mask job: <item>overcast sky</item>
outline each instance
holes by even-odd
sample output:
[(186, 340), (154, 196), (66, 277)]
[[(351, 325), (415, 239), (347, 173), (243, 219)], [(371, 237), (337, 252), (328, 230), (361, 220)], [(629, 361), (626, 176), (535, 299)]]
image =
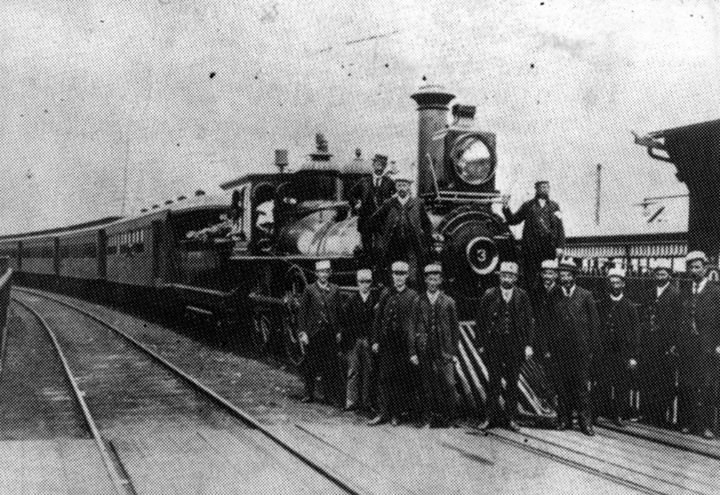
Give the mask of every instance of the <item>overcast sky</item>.
[[(272, 169), (273, 149), (289, 148), (291, 161), (297, 165), (314, 146), (314, 133), (323, 131), (335, 156), (350, 158), (357, 146), (368, 156), (381, 151), (405, 167), (416, 155), (417, 115), (410, 94), (423, 84), (441, 84), (458, 95), (458, 101), (478, 105), (478, 123), (497, 133), (500, 165), (498, 187), (512, 195), (514, 206), (530, 196), (534, 180), (547, 177), (564, 210), (569, 234), (581, 234), (592, 230), (596, 163), (604, 164), (601, 231), (632, 231), (645, 223), (641, 209), (631, 205), (648, 195), (683, 193), (671, 165), (652, 160), (633, 142), (630, 130), (651, 131), (720, 117), (720, 4), (710, 1), (524, 2), (465, 0), (274, 1), (126, 0), (109, 1), (5, 0), (0, 3), (0, 156), (4, 180), (0, 181), (2, 233), (63, 225), (106, 215), (137, 212), (139, 208), (201, 188), (212, 191), (221, 182), (246, 172)], [(655, 228), (682, 228), (686, 220), (682, 201), (669, 202), (667, 222)]]

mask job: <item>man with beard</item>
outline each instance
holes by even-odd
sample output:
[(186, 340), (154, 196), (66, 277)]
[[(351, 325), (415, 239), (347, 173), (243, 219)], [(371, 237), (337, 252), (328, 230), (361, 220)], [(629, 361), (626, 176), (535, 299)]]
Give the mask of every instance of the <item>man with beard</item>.
[(708, 439), (714, 438), (712, 427), (715, 404), (715, 387), (718, 381), (718, 362), (720, 358), (720, 289), (707, 279), (707, 257), (703, 252), (693, 251), (687, 255), (686, 262), (692, 281), (691, 287), (684, 293), (683, 310), (684, 317), (678, 337), (679, 359), (679, 423), (682, 432), (686, 434), (693, 431)]
[(552, 365), (555, 385), (558, 396), (558, 430), (564, 430), (572, 425), (572, 414), (575, 409), (578, 413), (581, 431), (590, 436), (594, 435), (591, 417), (590, 398), (588, 389), (591, 358), (593, 350), (593, 340), (598, 330), (598, 317), (595, 302), (590, 292), (576, 285), (575, 278), (577, 267), (572, 259), (566, 258), (559, 265), (559, 274), (560, 290), (554, 291), (552, 309), (555, 331), (552, 341), (556, 343), (552, 352)]
[(660, 426), (667, 426), (675, 385), (675, 369), (673, 356), (676, 351), (675, 344), (677, 332), (680, 327), (680, 318), (682, 310), (682, 301), (678, 289), (671, 284), (671, 264), (669, 260), (659, 260), (654, 269), (655, 286), (651, 289), (646, 302), (642, 330), (642, 353), (640, 361), (641, 389), (640, 394), (642, 415), (647, 422)]
[(373, 232), (382, 231), (382, 248), (386, 264), (399, 260), (407, 261), (409, 268), (409, 279), (413, 285), (418, 282), (418, 266), (423, 267), (430, 244), (430, 240), (432, 233), (432, 226), (424, 205), (423, 201), (410, 195), (412, 180), (411, 175), (399, 175), (396, 179), (397, 194), (383, 204), (370, 218), (370, 227)]
[(503, 207), (503, 213), (509, 225), (514, 225), (524, 222), (522, 237), (523, 272), (525, 281), (525, 285), (530, 291), (534, 282), (535, 284), (542, 260), (557, 258), (561, 256), (565, 241), (564, 229), (560, 209), (557, 203), (549, 199), (550, 185), (548, 181), (537, 181), (535, 185), (535, 198), (524, 203), (516, 213), (512, 213), (507, 203)]
[(623, 426), (623, 419), (629, 417), (630, 403), (630, 371), (637, 366), (636, 356), (638, 340), (638, 317), (635, 304), (624, 296), (625, 278), (625, 270), (618, 268), (611, 268), (607, 275), (608, 292), (602, 300), (599, 307), (601, 323), (593, 369), (597, 384), (593, 394), (596, 406), (594, 412), (596, 416), (602, 414), (612, 420), (616, 426)]
[(393, 286), (383, 291), (377, 306), (372, 343), (372, 350), (379, 358), (380, 414), (368, 424), (376, 425), (391, 421), (393, 426), (398, 426), (402, 414), (406, 412), (413, 399), (413, 376), (410, 367), (409, 340), (414, 334), (417, 323), (418, 307), (418, 294), (407, 285), (409, 267), (407, 262), (399, 261), (391, 264)]
[(298, 333), (300, 341), (305, 345), (306, 349), (303, 371), (306, 394), (302, 402), (312, 402), (314, 398), (315, 383), (318, 375), (322, 378), (326, 401), (341, 408), (340, 395), (339, 364), (337, 360), (337, 342), (340, 331), (342, 300), (338, 286), (329, 282), (331, 271), (330, 260), (319, 260), (315, 266), (316, 282), (308, 286), (302, 295), (298, 315)]
[(514, 419), (517, 412), (519, 391), (518, 384), (520, 368), (524, 360), (532, 356), (533, 317), (531, 303), (527, 292), (516, 286), (519, 268), (515, 262), (502, 262), (499, 274), (501, 286), (488, 289), (482, 297), (476, 321), (476, 333), (480, 341), (479, 352), (485, 357), (488, 368), (489, 382), (488, 386), (486, 419), (480, 428), (485, 429), (498, 424), (499, 399), (501, 392), (501, 379), (505, 378), (507, 389), (505, 395), (505, 412), (507, 428), (518, 432), (520, 428)]
[(442, 281), (442, 270), (439, 264), (430, 264), (424, 268), (426, 292), (419, 297), (418, 322), (415, 333), (410, 343), (411, 363), (421, 368), (422, 382), (422, 405), (425, 419), (429, 422), (430, 427), (443, 427), (455, 420), (455, 367), (460, 336), (456, 305), (454, 299), (444, 293), (440, 288)]
[(375, 256), (373, 239), (374, 235), (371, 229), (369, 220), (382, 204), (397, 191), (393, 180), (385, 174), (387, 162), (387, 156), (376, 154), (372, 162), (373, 172), (372, 176), (363, 178), (350, 190), (350, 197), (358, 216), (358, 231), (361, 236), (363, 254), (369, 262)]

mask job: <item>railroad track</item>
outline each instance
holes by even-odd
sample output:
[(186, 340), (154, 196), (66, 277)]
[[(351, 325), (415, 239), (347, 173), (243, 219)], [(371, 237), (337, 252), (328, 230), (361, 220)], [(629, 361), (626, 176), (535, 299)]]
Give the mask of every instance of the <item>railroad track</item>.
[[(684, 451), (668, 447), (667, 442), (655, 441), (608, 429), (600, 429), (601, 434), (591, 440), (575, 432), (558, 432), (543, 430), (524, 429), (520, 434), (493, 429), (489, 434), (493, 441), (546, 459), (551, 463), (557, 463), (602, 479), (615, 486), (641, 493), (656, 494), (674, 494), (678, 493), (699, 494), (720, 493), (720, 481), (715, 480), (715, 473), (720, 466), (706, 449), (693, 449), (691, 444), (686, 445)], [(474, 437), (456, 430), (452, 430), (433, 440), (444, 448), (457, 451), (466, 456), (482, 456), (481, 448)], [(107, 327), (113, 326), (90, 312), (64, 300), (40, 292), (20, 290), (55, 302), (80, 313)], [(157, 355), (156, 357), (194, 383), (197, 388), (210, 394), (215, 401), (236, 409), (232, 404)], [(318, 442), (332, 446), (337, 444), (331, 433), (318, 429), (304, 432), (311, 434)], [(347, 453), (348, 449), (336, 448), (336, 456), (352, 462), (358, 460)], [(363, 491), (336, 474), (346, 491)], [(392, 493), (415, 493), (401, 485), (394, 485)], [(388, 440), (402, 433), (396, 429), (386, 428)], [(249, 415), (243, 414), (255, 428), (264, 428)], [(142, 344), (125, 335), (136, 348), (143, 348)], [(273, 432), (267, 431), (268, 438), (275, 436)], [(293, 449), (285, 443), (284, 449)], [(322, 465), (314, 468), (325, 469)], [(279, 443), (287, 442), (280, 438)]]
[[(218, 479), (206, 480), (205, 493), (366, 493), (361, 487), (313, 461), (265, 426), (127, 334), (83, 309), (35, 291), (16, 290), (24, 295), (12, 299), (30, 312), (47, 332), (55, 347), (116, 493), (123, 494), (162, 492), (170, 486), (174, 492), (184, 492), (181, 480), (185, 479), (187, 492), (197, 492), (203, 475), (215, 471)], [(193, 477), (200, 476), (192, 482), (188, 473), (177, 472), (177, 464), (192, 470), (192, 463), (200, 463)], [(181, 459), (178, 451), (189, 453), (188, 459)], [(274, 461), (278, 468), (268, 469)]]

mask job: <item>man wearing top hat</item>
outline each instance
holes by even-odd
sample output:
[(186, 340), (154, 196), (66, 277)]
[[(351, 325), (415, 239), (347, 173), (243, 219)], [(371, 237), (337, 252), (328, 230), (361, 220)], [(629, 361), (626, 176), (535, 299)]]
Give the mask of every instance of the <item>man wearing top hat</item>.
[(301, 297), (298, 319), (299, 340), (305, 345), (305, 359), (303, 365), (303, 373), (305, 385), (305, 396), (302, 402), (310, 402), (314, 400), (315, 381), (318, 376), (322, 378), (326, 402), (340, 406), (340, 395), (339, 364), (337, 360), (337, 342), (340, 331), (342, 301), (339, 289), (335, 284), (330, 283), (331, 265), (329, 260), (316, 261), (315, 270), (317, 281), (307, 286)]
[(670, 417), (669, 413), (673, 399), (675, 384), (675, 376), (676, 336), (680, 326), (682, 310), (682, 301), (679, 291), (671, 282), (672, 270), (670, 260), (658, 260), (653, 270), (655, 285), (648, 291), (641, 329), (641, 354), (639, 359), (641, 412), (645, 421), (661, 426), (668, 425)]
[(381, 241), (383, 256), (387, 267), (393, 261), (402, 260), (407, 262), (409, 266), (409, 279), (412, 284), (417, 283), (418, 267), (423, 267), (429, 251), (432, 230), (432, 226), (423, 202), (420, 198), (412, 197), (410, 193), (413, 180), (409, 174), (405, 173), (395, 178), (397, 192), (394, 196), (386, 201), (370, 218), (370, 227), (373, 232), (381, 232)]
[(358, 292), (352, 294), (343, 306), (343, 327), (341, 339), (341, 347), (347, 351), (348, 364), (346, 392), (346, 410), (367, 410), (371, 407), (370, 389), (371, 367), (372, 359), (369, 341), (374, 320), (374, 313), (378, 298), (376, 291), (372, 289), (372, 271), (368, 269), (357, 270), (356, 276)]
[(720, 357), (720, 289), (707, 278), (708, 258), (703, 252), (693, 251), (686, 256), (686, 266), (691, 276), (692, 284), (683, 294), (683, 319), (678, 337), (679, 367), (679, 400), (678, 421), (683, 433), (695, 432), (708, 439), (714, 438), (712, 428), (716, 396), (715, 391), (718, 380), (718, 369)]
[(438, 264), (429, 264), (424, 268), (426, 291), (419, 296), (418, 317), (414, 335), (410, 342), (410, 359), (412, 364), (421, 368), (422, 386), (421, 396), (425, 419), (428, 419), (431, 427), (444, 426), (455, 419), (455, 365), (460, 335), (457, 311), (454, 299), (439, 289), (442, 283), (442, 267)]
[(639, 320), (635, 304), (624, 295), (625, 279), (625, 269), (615, 267), (607, 271), (607, 292), (599, 304), (600, 330), (598, 335), (593, 368), (595, 376), (596, 386), (593, 393), (596, 407), (594, 409), (595, 416), (603, 415), (611, 420), (618, 426), (623, 426), (623, 419), (629, 417), (630, 407), (630, 387), (631, 371), (637, 367), (637, 352)]
[(501, 381), (504, 377), (508, 388), (505, 394), (505, 414), (508, 428), (516, 432), (520, 429), (514, 418), (517, 413), (519, 391), (518, 382), (521, 366), (524, 360), (532, 356), (533, 322), (533, 313), (530, 299), (526, 291), (516, 285), (519, 269), (515, 262), (502, 262), (499, 271), (500, 282), (499, 287), (489, 288), (482, 297), (476, 321), (476, 331), (479, 341), (479, 349), (488, 367), (489, 380), (488, 386), (486, 419), (480, 428), (484, 429), (497, 424), (499, 419), (498, 403), (501, 392)]
[(590, 292), (576, 285), (575, 280), (577, 267), (572, 259), (566, 258), (559, 263), (559, 278), (560, 288), (553, 293), (552, 313), (554, 332), (552, 339), (553, 346), (550, 350), (555, 388), (558, 395), (558, 429), (563, 430), (572, 426), (572, 414), (575, 409), (578, 413), (581, 431), (590, 436), (595, 435), (591, 419), (590, 397), (588, 388), (590, 376), (590, 366), (593, 349), (594, 339), (598, 332), (599, 322), (595, 302)]
[(380, 411), (378, 416), (371, 421), (369, 425), (376, 425), (391, 421), (393, 426), (399, 424), (402, 414), (406, 413), (412, 404), (415, 392), (414, 387), (413, 370), (411, 369), (409, 343), (415, 332), (418, 313), (418, 294), (407, 285), (409, 266), (404, 260), (392, 263), (392, 286), (384, 290), (377, 305), (372, 342), (372, 351), (378, 355), (380, 400)]
[(369, 219), (385, 201), (389, 199), (396, 191), (395, 182), (385, 174), (387, 162), (387, 156), (376, 154), (372, 161), (373, 173), (371, 177), (364, 177), (350, 190), (350, 197), (358, 216), (358, 230), (361, 236), (364, 255), (369, 259), (374, 255), (373, 233), (370, 228)]
[(548, 181), (543, 180), (535, 183), (535, 198), (523, 203), (517, 212), (513, 213), (506, 202), (503, 208), (503, 213), (509, 225), (515, 225), (524, 222), (522, 238), (523, 273), (526, 287), (531, 290), (535, 282), (543, 260), (561, 257), (565, 242), (565, 234), (559, 204), (549, 199), (550, 185)]

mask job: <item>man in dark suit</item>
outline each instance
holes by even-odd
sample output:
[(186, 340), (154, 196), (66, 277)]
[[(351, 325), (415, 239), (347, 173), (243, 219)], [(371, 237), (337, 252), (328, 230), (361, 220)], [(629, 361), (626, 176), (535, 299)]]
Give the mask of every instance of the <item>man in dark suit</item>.
[(372, 162), (373, 170), (372, 176), (363, 178), (350, 190), (350, 197), (358, 216), (358, 230), (360, 234), (363, 248), (363, 254), (370, 263), (375, 256), (373, 239), (374, 235), (370, 227), (369, 220), (379, 207), (395, 193), (396, 189), (394, 181), (385, 174), (387, 162), (387, 156), (376, 154)]
[(680, 326), (682, 310), (682, 301), (679, 291), (671, 282), (671, 264), (669, 260), (659, 260), (654, 269), (655, 286), (649, 292), (641, 328), (642, 334), (641, 340), (642, 344), (639, 367), (640, 375), (640, 388), (641, 410), (645, 421), (660, 426), (667, 426), (670, 422), (670, 412), (675, 386), (675, 376), (676, 336)]
[(596, 382), (594, 393), (595, 405), (594, 412), (596, 417), (602, 414), (610, 419), (618, 426), (623, 426), (623, 419), (629, 417), (630, 405), (630, 372), (637, 367), (638, 325), (639, 321), (635, 304), (624, 296), (625, 278), (625, 270), (618, 268), (611, 268), (608, 272), (608, 291), (599, 304), (600, 327), (593, 366)]
[(598, 331), (598, 315), (594, 299), (590, 292), (576, 285), (575, 278), (577, 267), (572, 259), (562, 259), (559, 268), (560, 290), (554, 291), (552, 308), (555, 334), (551, 340), (555, 344), (551, 351), (554, 374), (554, 382), (558, 397), (558, 429), (563, 430), (571, 426), (573, 409), (578, 411), (581, 431), (590, 436), (594, 435), (591, 417), (590, 395), (588, 389), (590, 375), (589, 371), (593, 349), (593, 343)]
[(558, 262), (555, 258), (542, 261), (539, 285), (534, 292), (535, 297), (530, 299), (533, 303), (535, 322), (535, 331), (533, 348), (542, 357), (544, 366), (547, 366), (550, 358), (550, 350), (551, 344), (549, 341), (553, 336), (553, 323), (551, 311), (552, 295), (557, 290), (558, 266)]
[(519, 210), (513, 214), (506, 202), (503, 208), (503, 213), (509, 225), (514, 225), (524, 222), (522, 238), (523, 275), (526, 287), (530, 290), (535, 282), (543, 260), (561, 257), (565, 242), (565, 236), (563, 223), (559, 205), (555, 202), (549, 199), (550, 186), (548, 181), (538, 181), (535, 185), (535, 198), (522, 204)]
[(426, 287), (426, 292), (419, 296), (418, 320), (414, 335), (410, 343), (411, 363), (421, 368), (422, 384), (421, 399), (424, 415), (431, 427), (442, 427), (455, 420), (455, 366), (460, 336), (456, 304), (453, 298), (445, 294), (440, 288), (442, 281), (442, 270), (439, 264), (430, 264), (424, 268)]
[(424, 205), (423, 201), (410, 195), (411, 184), (413, 180), (409, 174), (396, 177), (397, 194), (385, 202), (370, 218), (370, 227), (373, 232), (381, 231), (381, 242), (384, 260), (387, 267), (393, 261), (402, 260), (407, 262), (409, 266), (409, 279), (413, 285), (418, 282), (418, 268), (424, 265), (430, 245), (432, 226)]
[(488, 289), (482, 297), (476, 321), (476, 331), (479, 341), (479, 353), (485, 357), (489, 375), (486, 418), (480, 428), (485, 429), (498, 423), (499, 398), (501, 393), (501, 381), (504, 377), (508, 388), (505, 395), (505, 413), (508, 429), (519, 432), (519, 426), (514, 419), (517, 412), (519, 391), (518, 384), (520, 368), (524, 360), (532, 356), (533, 322), (532, 306), (527, 292), (516, 286), (519, 268), (515, 262), (502, 262), (499, 274), (501, 286)]
[(707, 439), (714, 438), (712, 427), (715, 405), (715, 390), (718, 380), (718, 369), (720, 357), (720, 289), (707, 279), (707, 268), (708, 260), (705, 254), (699, 251), (693, 251), (686, 256), (686, 263), (692, 279), (692, 286), (683, 295), (684, 317), (678, 337), (679, 363), (679, 424), (683, 433), (694, 431)]
[(348, 364), (346, 392), (346, 410), (369, 410), (371, 405), (370, 394), (370, 383), (372, 358), (369, 341), (374, 320), (374, 308), (378, 301), (377, 293), (372, 289), (372, 271), (368, 269), (357, 270), (357, 279), (358, 291), (350, 296), (343, 307), (343, 319), (344, 323), (341, 340), (341, 347), (347, 351)]
[(402, 413), (407, 412), (413, 401), (414, 383), (410, 360), (409, 343), (417, 325), (418, 293), (407, 286), (409, 266), (406, 262), (400, 261), (392, 264), (392, 272), (393, 286), (384, 290), (380, 297), (376, 311), (374, 329), (372, 339), (372, 351), (378, 355), (380, 399), (380, 414), (368, 424), (376, 425), (391, 421), (393, 426), (399, 425)]
[(329, 282), (331, 271), (330, 260), (317, 261), (315, 268), (316, 282), (307, 287), (301, 297), (298, 319), (299, 340), (305, 345), (305, 359), (303, 365), (303, 372), (306, 394), (302, 402), (313, 402), (316, 377), (321, 376), (325, 393), (325, 401), (341, 407), (340, 396), (339, 364), (337, 360), (337, 343), (340, 333), (342, 302), (340, 291), (336, 285)]

